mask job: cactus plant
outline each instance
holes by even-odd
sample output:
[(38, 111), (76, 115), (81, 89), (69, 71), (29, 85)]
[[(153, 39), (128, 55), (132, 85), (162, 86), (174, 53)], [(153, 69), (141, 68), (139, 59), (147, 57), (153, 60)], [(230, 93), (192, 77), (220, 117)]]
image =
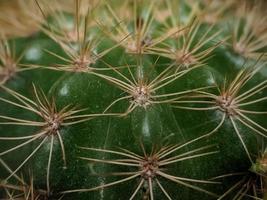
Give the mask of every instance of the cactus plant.
[(0, 15), (1, 30), (0, 53), (0, 199), (107, 199), (111, 200), (124, 199), (182, 199), (186, 200), (233, 199), (267, 199), (267, 149), (266, 145), (267, 131), (266, 117), (267, 93), (267, 65), (266, 61), (267, 35), (266, 16), (264, 12), (265, 1), (161, 0), (157, 1), (129, 0), (72, 0), (60, 1), (30, 0), (0, 2), (4, 14)]

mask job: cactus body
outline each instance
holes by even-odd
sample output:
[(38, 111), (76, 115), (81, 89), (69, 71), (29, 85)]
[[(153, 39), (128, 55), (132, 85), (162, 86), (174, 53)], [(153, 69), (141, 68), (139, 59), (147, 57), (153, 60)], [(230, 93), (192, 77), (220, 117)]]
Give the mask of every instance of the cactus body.
[[(156, 2), (135, 0), (131, 1), (81, 1), (37, 1), (27, 6), (26, 1), (18, 3), (23, 17), (32, 19), (38, 30), (30, 35), (21, 33), (17, 37), (9, 29), (1, 34), (0, 51), (0, 199), (111, 199), (182, 199), (186, 200), (233, 199), (266, 199), (266, 147), (265, 142), (267, 135), (266, 113), (267, 85), (266, 57), (267, 37), (263, 2), (257, 0), (252, 3), (228, 0), (224, 3), (220, 1), (181, 1), (161, 0)], [(24, 11), (31, 6), (36, 9), (32, 14)], [(13, 29), (20, 23), (13, 19)], [(229, 16), (234, 17), (234, 21), (228, 22)]]

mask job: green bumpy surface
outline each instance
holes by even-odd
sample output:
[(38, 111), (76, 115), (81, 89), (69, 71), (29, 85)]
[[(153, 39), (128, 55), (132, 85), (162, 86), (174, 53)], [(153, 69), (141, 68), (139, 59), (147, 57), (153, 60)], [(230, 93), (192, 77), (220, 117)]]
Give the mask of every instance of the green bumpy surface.
[[(174, 16), (168, 17), (164, 21), (150, 20), (150, 8), (145, 2), (142, 10), (138, 7), (134, 17), (121, 22), (109, 30), (100, 23), (89, 28), (85, 26), (89, 17), (80, 16), (82, 30), (76, 42), (59, 37), (53, 27), (53, 16), (46, 21), (51, 25), (29, 37), (14, 39), (16, 55), (23, 54), (20, 64), (28, 70), (18, 72), (5, 82), (1, 83), (0, 100), (0, 199), (39, 199), (104, 200), (147, 199), (151, 200), (172, 199), (194, 200), (225, 199), (264, 199), (266, 188), (267, 161), (264, 142), (267, 134), (266, 110), (267, 90), (267, 75), (264, 48), (260, 49), (256, 57), (247, 57), (237, 53), (225, 42), (230, 34), (226, 30), (220, 31), (220, 24), (212, 26), (204, 22), (196, 21), (181, 22), (185, 30), (179, 35), (171, 34), (157, 43), (156, 39), (163, 34), (167, 35), (166, 24), (173, 24)], [(189, 17), (194, 6), (180, 4), (183, 18)], [(125, 34), (119, 43), (113, 36), (119, 35), (120, 29), (128, 28), (129, 35)], [(185, 54), (173, 60), (170, 51), (183, 50)], [(127, 48), (133, 39), (139, 52), (132, 52)], [(88, 44), (95, 38), (101, 38), (93, 48)], [(61, 12), (78, 24), (77, 17)], [(104, 8), (100, 7), (96, 15), (106, 14)], [(81, 60), (84, 50), (86, 60)], [(113, 5), (106, 5), (109, 11)], [(1, 67), (5, 65), (2, 56)], [(74, 57), (68, 52), (76, 52)], [(86, 62), (94, 57), (94, 62)], [(100, 54), (108, 49), (107, 54)], [(187, 50), (183, 49), (189, 45)]]

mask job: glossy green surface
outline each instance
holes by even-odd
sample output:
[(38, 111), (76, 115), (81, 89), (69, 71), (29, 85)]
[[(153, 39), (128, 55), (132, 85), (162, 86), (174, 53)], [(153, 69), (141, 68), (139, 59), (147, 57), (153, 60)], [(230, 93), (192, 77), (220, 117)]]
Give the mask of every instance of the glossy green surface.
[[(239, 88), (235, 94), (248, 96), (244, 103), (251, 102), (241, 108), (250, 111), (243, 116), (226, 112), (218, 99), (227, 90), (230, 83), (238, 77), (241, 70), (251, 67), (256, 61), (252, 59), (247, 59), (235, 53), (223, 44), (213, 50), (202, 66), (178, 65), (175, 61), (154, 52), (150, 55), (130, 54), (122, 47), (107, 37), (102, 37), (98, 45), (93, 50), (96, 56), (107, 49), (111, 50), (105, 55), (97, 59), (84, 72), (78, 72), (74, 67), (77, 58), (70, 58), (55, 41), (41, 33), (16, 41), (18, 53), (25, 51), (21, 63), (36, 68), (18, 73), (3, 85), (13, 90), (36, 103), (38, 109), (43, 110), (34, 91), (34, 86), (45, 94), (49, 102), (55, 101), (56, 112), (60, 112), (66, 108), (84, 109), (68, 122), (72, 122), (85, 116), (94, 116), (77, 124), (65, 125), (65, 119), (59, 123), (57, 130), (60, 137), (54, 132), (49, 132), (26, 145), (21, 145), (28, 140), (8, 141), (0, 138), (0, 158), (13, 170), (25, 161), (19, 172), (23, 173), (26, 181), (30, 181), (27, 172), (32, 171), (35, 188), (46, 190), (50, 186), (50, 199), (58, 198), (63, 194), (63, 199), (72, 200), (111, 200), (140, 199), (151, 199), (151, 192), (155, 200), (168, 199), (199, 200), (209, 200), (216, 199), (241, 179), (234, 175), (243, 172), (252, 176), (258, 176), (251, 169), (251, 161), (255, 162), (264, 143), (266, 132), (266, 76), (266, 64), (256, 73), (251, 75), (246, 84)], [(26, 103), (1, 89), (0, 116), (2, 122), (7, 122), (6, 116), (22, 119), (43, 122), (45, 118), (25, 108)], [(42, 126), (31, 126), (0, 124), (0, 137), (21, 137), (35, 135), (52, 125), (48, 123)], [(74, 70), (59, 70), (55, 67), (67, 64), (59, 56), (73, 60), (67, 65)], [(204, 51), (218, 41), (213, 39), (201, 47), (199, 51)], [(176, 45), (174, 38), (169, 38), (160, 48)], [(0, 179), (6, 178), (10, 173), (0, 165)], [(191, 11), (190, 5), (186, 5), (181, 14), (186, 18)], [(232, 199), (239, 190), (236, 189), (223, 199)], [(1, 156), (5, 151), (19, 145), (24, 146)], [(204, 25), (196, 35), (198, 39), (207, 29)], [(152, 23), (153, 29), (162, 28), (161, 24)], [(62, 144), (66, 155), (66, 167), (63, 159)], [(99, 35), (101, 31), (93, 27), (91, 31)], [(203, 94), (211, 94), (212, 98), (202, 97)], [(143, 94), (141, 89), (148, 89), (148, 94)], [(165, 25), (171, 23), (169, 17)], [(255, 95), (250, 95), (253, 91), (256, 87)], [(14, 178), (10, 183), (17, 184)], [(191, 45), (198, 43), (195, 39)], [(16, 106), (14, 102), (24, 106)], [(219, 38), (224, 38), (224, 32)], [(240, 109), (238, 104), (234, 109)], [(152, 85), (155, 81), (159, 85)], [(147, 169), (153, 165), (154, 169)], [(248, 194), (253, 195), (249, 189)], [(27, 157), (34, 152), (33, 156)], [(214, 32), (218, 29), (216, 25)], [(185, 19), (180, 20), (185, 23)]]

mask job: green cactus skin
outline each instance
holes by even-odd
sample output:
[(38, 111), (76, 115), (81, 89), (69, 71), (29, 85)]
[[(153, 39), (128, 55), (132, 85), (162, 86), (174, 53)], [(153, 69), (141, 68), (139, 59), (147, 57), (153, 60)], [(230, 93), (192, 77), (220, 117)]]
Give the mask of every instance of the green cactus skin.
[[(27, 37), (10, 39), (2, 32), (0, 42), (0, 199), (15, 199), (118, 200), (132, 199), (153, 200), (167, 199), (200, 200), (244, 200), (249, 199), (266, 200), (267, 168), (266, 143), (267, 133), (266, 112), (267, 98), (267, 77), (266, 50), (267, 46), (266, 17), (261, 9), (265, 5), (262, 1), (244, 2), (231, 0), (214, 2), (193, 0), (185, 1), (160, 0), (155, 2), (138, 0), (86, 1), (78, 0), (70, 1), (73, 11), (66, 10), (59, 1), (51, 2), (35, 0), (35, 4), (41, 15), (27, 13), (39, 26), (39, 31)], [(27, 8), (26, 1), (20, 4)]]

